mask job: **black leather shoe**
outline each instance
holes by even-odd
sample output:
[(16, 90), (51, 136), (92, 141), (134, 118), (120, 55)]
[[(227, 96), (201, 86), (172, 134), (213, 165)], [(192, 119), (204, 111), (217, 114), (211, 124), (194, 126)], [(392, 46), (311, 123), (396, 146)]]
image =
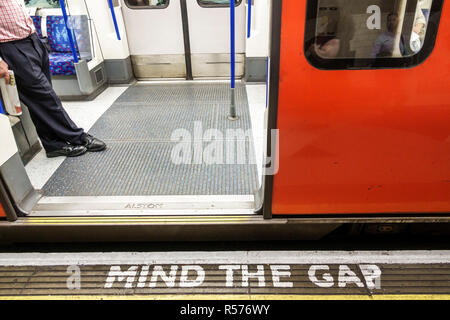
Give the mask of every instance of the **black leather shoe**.
[(52, 158), (61, 156), (72, 157), (77, 157), (82, 155), (86, 153), (87, 152), (87, 148), (83, 146), (72, 145), (68, 145), (60, 149), (51, 152), (47, 152), (47, 156), (48, 158)]
[(85, 144), (84, 145), (87, 149), (87, 151), (92, 152), (97, 152), (102, 151), (106, 149), (106, 144), (102, 141), (96, 138), (89, 134), (86, 134)]

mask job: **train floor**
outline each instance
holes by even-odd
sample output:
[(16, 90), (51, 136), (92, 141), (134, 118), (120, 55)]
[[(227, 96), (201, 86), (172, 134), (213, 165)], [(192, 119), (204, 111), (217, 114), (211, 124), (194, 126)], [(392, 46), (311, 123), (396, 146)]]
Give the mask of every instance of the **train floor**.
[[(157, 209), (159, 214), (164, 214), (162, 206), (174, 213), (173, 208), (194, 210), (182, 214), (201, 212), (233, 214), (238, 209), (239, 213), (254, 214), (254, 195), (261, 183), (264, 117), (266, 106), (266, 85), (236, 84), (236, 107), (239, 120), (229, 121), (230, 94), (229, 83), (225, 81), (196, 81), (192, 82), (174, 81), (159, 82), (147, 81), (124, 87), (114, 86), (109, 88), (92, 102), (65, 102), (64, 106), (77, 124), (108, 144), (106, 152), (85, 154), (81, 157), (48, 159), (43, 150), (25, 167), (34, 187), (42, 192), (43, 197), (29, 216), (40, 216), (57, 215), (61, 208), (72, 209), (72, 215), (99, 213), (101, 208), (110, 208), (109, 213), (122, 214), (116, 210), (126, 204), (131, 206), (132, 214), (144, 213), (142, 209), (149, 209), (149, 215)], [(148, 204), (155, 207), (142, 208), (141, 204)], [(84, 205), (85, 210), (78, 210)]]
[(298, 251), (294, 250), (252, 251), (192, 251), (118, 252), (28, 253), (6, 252), (0, 253), (0, 300), (25, 299), (115, 299), (192, 300), (196, 299), (219, 300), (319, 300), (323, 299), (342, 300), (450, 299), (450, 251)]

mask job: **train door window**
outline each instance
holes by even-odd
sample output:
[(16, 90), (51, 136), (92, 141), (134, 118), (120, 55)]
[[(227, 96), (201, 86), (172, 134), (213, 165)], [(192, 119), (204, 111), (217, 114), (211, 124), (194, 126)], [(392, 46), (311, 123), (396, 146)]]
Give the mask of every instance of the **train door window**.
[(355, 69), (378, 68), (403, 68), (416, 66), (426, 60), (434, 48), (443, 2), (442, 0), (308, 0), (308, 6), (304, 48), (306, 57), (311, 64), (320, 69)]
[[(229, 7), (230, 5), (230, 0), (197, 0), (198, 4), (203, 7)], [(242, 3), (242, 0), (235, 0), (235, 5), (238, 6)]]
[(41, 8), (60, 8), (60, 4), (59, 0), (24, 0), (26, 7)]
[(125, 0), (125, 4), (130, 8), (135, 9), (160, 9), (167, 8), (169, 4), (169, 0)]

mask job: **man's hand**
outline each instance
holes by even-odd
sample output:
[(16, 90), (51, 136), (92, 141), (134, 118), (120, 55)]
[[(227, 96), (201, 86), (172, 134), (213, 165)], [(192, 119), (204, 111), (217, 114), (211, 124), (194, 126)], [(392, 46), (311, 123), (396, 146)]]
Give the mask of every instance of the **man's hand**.
[(5, 61), (0, 61), (0, 79), (3, 78), (5, 78), (6, 82), (6, 84), (9, 84), (10, 82), (9, 68), (8, 65)]

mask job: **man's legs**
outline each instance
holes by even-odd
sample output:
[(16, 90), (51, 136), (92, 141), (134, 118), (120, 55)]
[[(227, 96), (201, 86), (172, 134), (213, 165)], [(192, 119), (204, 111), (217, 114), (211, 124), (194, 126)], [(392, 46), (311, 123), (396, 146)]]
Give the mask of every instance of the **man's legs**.
[(48, 55), (44, 47), (36, 36), (31, 37), (17, 42), (0, 44), (0, 51), (9, 68), (15, 72), (20, 99), (28, 106), (32, 118), (42, 142), (47, 152), (51, 152), (67, 146), (67, 142), (73, 145), (82, 145), (85, 143), (86, 135), (82, 129), (77, 127), (70, 118), (62, 106), (61, 102), (52, 87), (48, 70)]

